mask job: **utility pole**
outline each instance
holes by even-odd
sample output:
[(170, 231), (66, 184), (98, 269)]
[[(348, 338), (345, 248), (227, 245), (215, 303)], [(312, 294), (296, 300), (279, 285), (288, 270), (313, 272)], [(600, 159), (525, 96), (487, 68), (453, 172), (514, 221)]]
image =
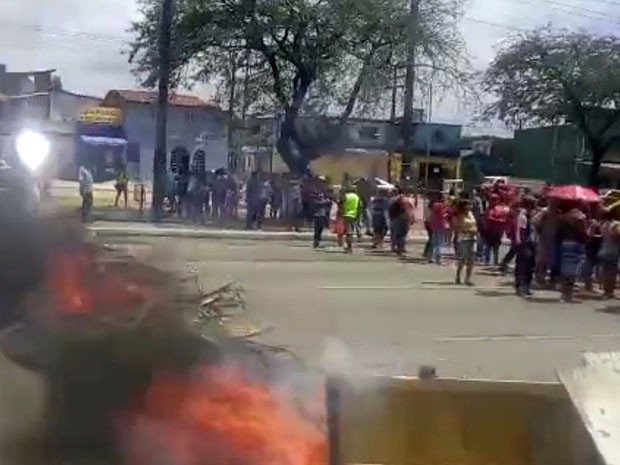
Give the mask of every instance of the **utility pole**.
[(403, 122), (403, 149), (401, 171), (401, 179), (405, 180), (412, 177), (413, 145), (413, 101), (415, 77), (415, 68), (416, 48), (419, 14), (419, 0), (411, 0), (410, 5), (407, 39), (406, 72), (405, 83)]
[(165, 178), (167, 155), (167, 119), (169, 84), (171, 60), (171, 34), (173, 15), (173, 0), (162, 0), (162, 6), (159, 35), (159, 77), (155, 148), (153, 163), (153, 186), (152, 207), (153, 219), (161, 218), (165, 186)]
[[(393, 129), (395, 127), (396, 119), (397, 93), (398, 71), (398, 67), (394, 65), (392, 80), (391, 108), (390, 117), (390, 123)], [(394, 148), (390, 147), (388, 152), (387, 173), (387, 179), (391, 184), (392, 180), (393, 161), (394, 155)]]
[(428, 192), (429, 170), (430, 161), (431, 155), (432, 133), (431, 121), (433, 109), (433, 80), (434, 74), (432, 75), (429, 87), (429, 103), (427, 119), (428, 128), (427, 129), (426, 154), (425, 173), (425, 182), (424, 187), (426, 192)]
[(228, 164), (228, 168), (235, 172), (236, 172), (238, 163), (236, 159), (236, 144), (234, 139), (239, 133), (239, 128), (235, 126), (237, 125), (235, 110), (235, 101), (237, 94), (237, 82), (236, 78), (238, 65), (238, 57), (236, 53), (231, 51), (229, 54), (229, 65), (230, 69), (229, 80), (229, 89), (228, 110), (229, 114), (228, 125), (228, 145), (229, 151)]

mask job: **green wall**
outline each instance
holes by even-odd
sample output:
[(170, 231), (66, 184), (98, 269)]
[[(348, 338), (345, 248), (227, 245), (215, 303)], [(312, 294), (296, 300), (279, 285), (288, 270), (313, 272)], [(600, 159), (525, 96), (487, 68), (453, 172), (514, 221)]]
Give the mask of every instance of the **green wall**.
[(581, 135), (578, 130), (571, 126), (554, 126), (519, 130), (515, 132), (515, 151), (514, 170), (517, 177), (540, 179), (556, 184), (579, 183), (585, 182), (587, 178), (588, 167), (578, 163), (584, 159), (589, 158), (589, 154), (582, 150), (583, 144)]

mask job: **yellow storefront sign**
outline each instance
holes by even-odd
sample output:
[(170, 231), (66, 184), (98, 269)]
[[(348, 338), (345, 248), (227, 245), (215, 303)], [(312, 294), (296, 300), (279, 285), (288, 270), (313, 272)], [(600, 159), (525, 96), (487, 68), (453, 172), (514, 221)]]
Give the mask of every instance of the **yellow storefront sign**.
[(122, 121), (122, 112), (119, 108), (99, 107), (90, 107), (82, 109), (79, 113), (78, 120), (82, 122), (115, 125), (119, 125)]

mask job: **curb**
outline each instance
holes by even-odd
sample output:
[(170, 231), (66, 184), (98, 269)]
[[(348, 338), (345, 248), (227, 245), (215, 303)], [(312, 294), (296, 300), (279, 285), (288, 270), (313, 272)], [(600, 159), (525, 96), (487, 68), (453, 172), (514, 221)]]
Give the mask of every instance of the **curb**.
[[(307, 242), (312, 241), (313, 236), (311, 233), (283, 232), (242, 231), (238, 230), (218, 230), (179, 228), (135, 227), (104, 225), (94, 225), (88, 226), (88, 229), (99, 236), (106, 237), (116, 237), (120, 236), (129, 237), (172, 237), (198, 239), (254, 240), (261, 241), (302, 241)], [(407, 242), (417, 244), (426, 242), (426, 236), (415, 236), (409, 238)], [(323, 238), (324, 241), (336, 242), (336, 236), (332, 234), (326, 234)], [(371, 243), (370, 238), (364, 237), (357, 243)]]

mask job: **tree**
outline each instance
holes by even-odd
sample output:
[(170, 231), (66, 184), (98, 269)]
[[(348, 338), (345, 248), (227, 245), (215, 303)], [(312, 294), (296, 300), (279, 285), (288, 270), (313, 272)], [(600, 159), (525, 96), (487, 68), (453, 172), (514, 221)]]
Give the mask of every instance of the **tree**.
[[(277, 147), (284, 160), (292, 171), (306, 172), (309, 162), (338, 140), (342, 128), (351, 114), (387, 94), (392, 68), (403, 62), (407, 20), (407, 0), (178, 0), (173, 33), (173, 83), (190, 70), (190, 80), (224, 83), (231, 95), (230, 102), (238, 102), (234, 94), (240, 88), (237, 73), (245, 79), (244, 91), (253, 91), (242, 100), (245, 110), (270, 108), (281, 115), (282, 121)], [(459, 76), (457, 64), (463, 44), (457, 31), (461, 0), (426, 0), (420, 14), (420, 23), (417, 27), (417, 49), (421, 60), (431, 63), (447, 76)], [(129, 58), (146, 86), (155, 84), (157, 67), (156, 41), (159, 0), (141, 0), (143, 18), (132, 26), (135, 38)], [(320, 135), (308, 138), (298, 130), (297, 119), (300, 114), (330, 111), (338, 109), (340, 116), (335, 123), (327, 125)], [(234, 62), (234, 73), (230, 65)]]
[(58, 75), (52, 75), (51, 80), (51, 90), (58, 91), (63, 90), (63, 86), (61, 77)]
[(502, 48), (484, 75), (483, 84), (484, 90), (494, 95), (497, 99), (485, 109), (485, 117), (497, 117), (512, 126), (571, 123), (580, 130), (592, 154), (592, 167), (589, 181), (592, 186), (598, 187), (600, 166), (604, 156), (615, 142), (620, 131), (620, 38), (612, 36), (597, 36), (584, 32), (555, 31), (548, 29), (540, 29), (515, 38)]

